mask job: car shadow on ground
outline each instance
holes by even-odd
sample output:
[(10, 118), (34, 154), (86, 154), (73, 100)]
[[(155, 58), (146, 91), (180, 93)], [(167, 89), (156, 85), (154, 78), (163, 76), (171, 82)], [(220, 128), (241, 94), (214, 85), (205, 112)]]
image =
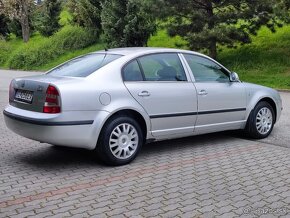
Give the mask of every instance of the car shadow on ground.
[(194, 148), (206, 146), (210, 146), (209, 144), (214, 145), (212, 144), (217, 144), (225, 140), (229, 140), (232, 137), (225, 132), (220, 132), (218, 133), (214, 133), (202, 135), (187, 137), (176, 139), (167, 140), (154, 142), (150, 143), (144, 145), (142, 150), (140, 156), (158, 152), (159, 153), (166, 153), (171, 152), (175, 150), (179, 150), (183, 148), (193, 147)]
[(25, 164), (34, 166), (38, 168), (45, 168), (50, 169), (59, 168), (63, 168), (82, 165), (84, 166), (97, 165), (102, 165), (95, 157), (92, 151), (77, 148), (63, 147), (55, 146), (47, 144), (42, 144), (40, 148), (32, 149), (31, 151), (27, 151), (25, 155), (19, 153), (16, 158)]
[[(47, 144), (42, 145), (38, 144), (36, 149), (28, 150), (24, 153), (18, 153), (15, 158), (25, 164), (33, 166), (39, 168), (53, 169), (62, 168), (79, 167), (83, 168), (90, 167), (99, 167), (104, 168), (108, 167), (98, 160), (93, 151), (83, 149), (55, 146)], [(183, 149), (187, 149), (190, 147), (195, 148), (207, 146), (215, 146), (215, 144), (219, 144), (227, 141), (231, 141), (235, 137), (234, 134), (239, 134), (241, 133), (229, 132), (222, 132), (218, 133), (215, 133), (170, 140), (149, 143), (144, 145), (141, 150), (137, 158), (136, 162), (141, 161), (146, 157), (155, 156), (159, 156), (165, 154), (172, 153), (178, 150)]]

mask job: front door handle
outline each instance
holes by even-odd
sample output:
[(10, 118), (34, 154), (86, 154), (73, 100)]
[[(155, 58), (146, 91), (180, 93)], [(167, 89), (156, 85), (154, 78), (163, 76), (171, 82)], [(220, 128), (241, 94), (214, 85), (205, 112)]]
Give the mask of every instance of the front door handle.
[(139, 93), (138, 96), (142, 97), (146, 97), (150, 96), (150, 93), (147, 91), (143, 91)]
[(202, 90), (198, 92), (198, 95), (203, 95), (204, 96), (208, 94), (206, 90)]

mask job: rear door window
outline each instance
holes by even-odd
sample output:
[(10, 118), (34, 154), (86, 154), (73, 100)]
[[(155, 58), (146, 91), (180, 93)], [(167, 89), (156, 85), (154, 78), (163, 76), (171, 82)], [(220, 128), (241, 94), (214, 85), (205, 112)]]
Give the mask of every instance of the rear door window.
[(133, 61), (126, 65), (123, 69), (123, 77), (124, 81), (141, 81), (143, 80), (143, 76), (138, 63), (137, 60), (133, 60)]
[(121, 55), (109, 54), (88, 54), (71, 60), (53, 69), (46, 74), (50, 75), (57, 76), (80, 77), (86, 77), (111, 62), (121, 57)]

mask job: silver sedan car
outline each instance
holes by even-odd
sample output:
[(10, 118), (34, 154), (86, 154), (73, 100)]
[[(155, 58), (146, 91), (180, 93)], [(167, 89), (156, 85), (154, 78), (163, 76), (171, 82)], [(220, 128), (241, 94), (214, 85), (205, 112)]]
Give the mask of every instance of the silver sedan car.
[(282, 107), (282, 102), (278, 92), (273, 89), (240, 81), (237, 74), (230, 71), (214, 60), (199, 53), (184, 50), (160, 48), (120, 48), (100, 51), (78, 57), (52, 69), (44, 75), (13, 79), (10, 85), (9, 98), (9, 104), (4, 111), (6, 125), (14, 132), (27, 138), (60, 146), (78, 147), (93, 150), (101, 160), (108, 164), (115, 165), (127, 164), (135, 158), (145, 142), (183, 137), (220, 131), (243, 129), (253, 138), (265, 138), (270, 134), (281, 113)]

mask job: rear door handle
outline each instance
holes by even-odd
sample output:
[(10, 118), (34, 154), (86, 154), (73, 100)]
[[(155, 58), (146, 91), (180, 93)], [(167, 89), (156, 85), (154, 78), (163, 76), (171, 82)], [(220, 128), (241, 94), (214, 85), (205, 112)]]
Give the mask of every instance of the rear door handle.
[(203, 95), (203, 96), (208, 94), (206, 90), (202, 90), (198, 92), (198, 95)]
[(139, 93), (138, 96), (142, 97), (146, 97), (150, 96), (150, 93), (147, 91), (143, 91)]

